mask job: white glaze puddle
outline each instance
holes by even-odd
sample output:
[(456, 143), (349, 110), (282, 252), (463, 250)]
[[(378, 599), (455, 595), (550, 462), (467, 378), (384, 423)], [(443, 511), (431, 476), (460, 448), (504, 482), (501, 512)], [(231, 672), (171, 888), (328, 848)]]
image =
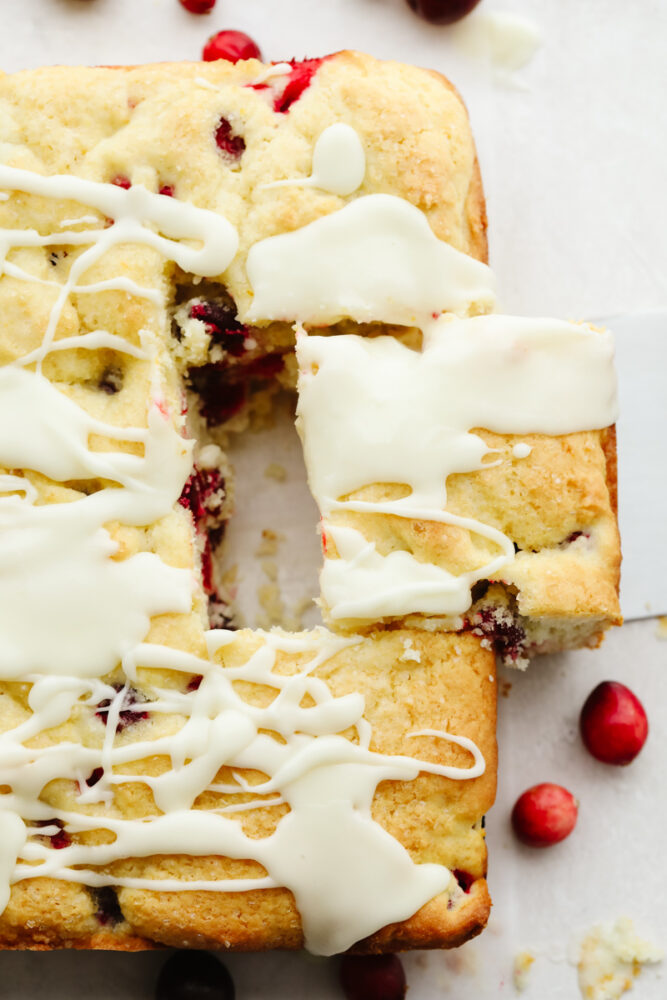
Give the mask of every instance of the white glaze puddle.
[(345, 123), (336, 123), (323, 131), (318, 139), (313, 152), (311, 175), (307, 178), (279, 180), (262, 185), (262, 190), (287, 186), (313, 187), (340, 196), (351, 195), (360, 187), (364, 179), (366, 168), (365, 153), (358, 133)]
[[(141, 527), (169, 513), (190, 471), (190, 449), (163, 411), (159, 369), (149, 350), (125, 344), (107, 330), (54, 341), (60, 316), (70, 294), (116, 288), (161, 304), (161, 292), (121, 277), (93, 284), (81, 283), (88, 269), (113, 245), (132, 242), (148, 245), (195, 275), (221, 275), (237, 251), (237, 234), (228, 222), (213, 213), (134, 187), (128, 190), (69, 177), (45, 177), (0, 165), (0, 187), (72, 201), (116, 220), (110, 227), (40, 236), (36, 231), (0, 230), (0, 262), (4, 273), (23, 280), (44, 283), (7, 259), (14, 247), (85, 246), (57, 293), (40, 348), (0, 370), (0, 464), (12, 469), (32, 469), (58, 482), (101, 477), (114, 484), (73, 502), (39, 506), (32, 484), (15, 474), (0, 475), (0, 676), (31, 682), (29, 716), (0, 736), (0, 783), (12, 788), (0, 800), (0, 905), (6, 905), (10, 884), (39, 875), (94, 886), (109, 884), (156, 890), (240, 891), (284, 885), (295, 894), (309, 949), (323, 955), (342, 950), (388, 923), (404, 920), (451, 883), (450, 873), (442, 865), (414, 864), (405, 850), (371, 818), (371, 801), (380, 780), (411, 780), (422, 770), (460, 781), (482, 775), (485, 765), (478, 748), (466, 737), (424, 731), (464, 747), (473, 757), (469, 768), (449, 768), (369, 751), (371, 732), (360, 693), (334, 698), (324, 682), (310, 675), (317, 667), (349, 643), (322, 630), (306, 635), (261, 634), (262, 647), (241, 666), (232, 669), (164, 647), (144, 644), (151, 615), (190, 610), (191, 573), (165, 565), (154, 553), (142, 552), (117, 562), (109, 521)], [(51, 350), (117, 348), (151, 364), (153, 389), (145, 427), (117, 428), (94, 419), (40, 375), (41, 362)], [(114, 737), (126, 689), (118, 692), (102, 680), (120, 661), (129, 680), (136, 679), (137, 667), (202, 674), (201, 687), (189, 693), (154, 688), (142, 711), (180, 715), (183, 724), (174, 735), (119, 744)], [(266, 878), (223, 881), (113, 878), (95, 869), (117, 859), (177, 853), (254, 858), (266, 868)], [(205, 811), (191, 809), (196, 797), (206, 789), (244, 795), (249, 790), (241, 775), (227, 788), (215, 784), (221, 766), (262, 771), (267, 780), (252, 792), (291, 806), (270, 838), (247, 838), (234, 815), (267, 803), (240, 803)], [(60, 777), (78, 783), (80, 804), (110, 804), (114, 786), (131, 780), (149, 785), (161, 814), (133, 821), (55, 809), (38, 798), (47, 784)], [(64, 743), (36, 748), (25, 745), (77, 711), (93, 715), (102, 698), (110, 700), (103, 746)], [(40, 839), (59, 830), (30, 824), (56, 818), (71, 834), (104, 827), (116, 836), (112, 844), (74, 844), (57, 851)], [(169, 758), (171, 767), (159, 777), (122, 776), (123, 766), (158, 754)], [(264, 709), (244, 701), (232, 685), (238, 679), (274, 688), (277, 697)], [(142, 444), (143, 455), (93, 451), (90, 435)], [(273, 672), (278, 652), (309, 654), (305, 669), (290, 677)], [(234, 633), (209, 632), (209, 653), (236, 641)], [(430, 240), (413, 216), (406, 226), (426, 244)], [(103, 777), (89, 789), (85, 778), (101, 766)], [(358, 744), (337, 735), (351, 726), (358, 732)], [(87, 224), (87, 218), (76, 216), (67, 225)], [(301, 706), (307, 694), (314, 704)]]
[(495, 301), (493, 274), (488, 267), (436, 238), (424, 214), (405, 200), (385, 193), (358, 197), (339, 210), (290, 233), (270, 237), (251, 246), (247, 259), (247, 271), (254, 297), (244, 319), (249, 322), (283, 320), (320, 325), (347, 318), (360, 322), (373, 321), (420, 326), (423, 317), (447, 311), (463, 314), (491, 309)]

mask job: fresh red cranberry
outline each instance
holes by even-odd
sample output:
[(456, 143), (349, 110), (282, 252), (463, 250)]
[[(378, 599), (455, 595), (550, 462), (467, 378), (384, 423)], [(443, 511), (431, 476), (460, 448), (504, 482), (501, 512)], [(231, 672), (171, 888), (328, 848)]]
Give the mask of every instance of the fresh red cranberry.
[(154, 995), (156, 1000), (234, 1000), (235, 995), (234, 983), (226, 967), (209, 953), (198, 951), (178, 951), (166, 961), (159, 974)]
[(599, 684), (589, 695), (582, 709), (580, 717), (580, 730), (584, 744), (592, 755), (602, 762), (617, 765), (626, 765), (632, 762), (644, 746), (648, 733), (648, 720), (642, 704), (631, 690), (620, 682), (606, 681)]
[[(126, 692), (124, 697), (119, 715), (117, 727), (118, 732), (122, 731), (128, 726), (149, 717), (149, 713), (143, 710), (133, 708), (133, 706), (140, 703), (145, 699), (133, 688), (129, 688)], [(99, 704), (95, 714), (106, 726), (108, 719), (108, 708), (111, 703), (111, 699), (104, 699)], [(113, 687), (118, 692), (122, 689), (122, 685), (114, 683)]]
[(126, 176), (122, 175), (117, 175), (111, 180), (111, 184), (122, 188), (128, 190), (131, 186), (131, 181)]
[(339, 972), (341, 985), (346, 1000), (401, 1000), (405, 997), (407, 988), (404, 970), (399, 957), (394, 954), (364, 956), (344, 955), (341, 960)]
[(261, 60), (262, 56), (259, 48), (252, 38), (243, 32), (232, 30), (222, 30), (210, 37), (203, 49), (202, 58), (205, 61), (225, 60), (234, 63), (243, 60), (255, 59)]
[(242, 136), (233, 133), (231, 124), (224, 116), (220, 120), (215, 133), (215, 139), (217, 147), (225, 157), (235, 162), (240, 160), (246, 147), (245, 141)]
[(295, 103), (310, 85), (314, 76), (324, 60), (323, 57), (299, 61), (291, 60), (290, 64), (292, 68), (282, 93), (274, 99), (274, 111), (281, 113), (287, 113), (293, 103)]
[(524, 843), (533, 847), (545, 847), (550, 846), (566, 838), (573, 830), (577, 820), (578, 808), (577, 801), (568, 790), (561, 786), (550, 783), (542, 783), (530, 788), (521, 795), (515, 804), (511, 818), (515, 834)]
[(471, 12), (478, 4), (480, 0), (408, 0), (408, 4), (417, 14), (431, 23), (440, 24), (451, 24), (461, 19)]
[(213, 8), (215, 6), (216, 0), (180, 0), (181, 5), (190, 13), (199, 14), (205, 14), (210, 12)]
[(175, 190), (172, 185), (164, 185), (159, 188), (159, 194), (165, 196), (170, 197), (174, 197)]

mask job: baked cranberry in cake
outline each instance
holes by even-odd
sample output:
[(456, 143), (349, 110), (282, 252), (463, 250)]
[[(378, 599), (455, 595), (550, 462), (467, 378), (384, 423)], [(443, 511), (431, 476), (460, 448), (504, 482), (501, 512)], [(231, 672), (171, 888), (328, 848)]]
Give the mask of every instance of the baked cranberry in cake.
[(122, 175), (117, 175), (109, 182), (114, 185), (122, 188), (128, 190), (131, 186), (131, 181), (126, 176)]
[(235, 63), (242, 60), (255, 59), (261, 60), (262, 56), (259, 48), (252, 38), (243, 32), (234, 30), (222, 30), (210, 37), (203, 49), (202, 58), (205, 61), (223, 60)]
[(211, 338), (212, 345), (220, 346), (227, 353), (235, 357), (241, 356), (246, 350), (245, 344), (249, 334), (247, 327), (239, 322), (236, 317), (235, 308), (224, 301), (217, 300), (193, 301), (189, 311), (190, 318), (200, 320), (205, 324), (207, 332)]
[(85, 783), (88, 787), (92, 787), (98, 783), (101, 779), (104, 772), (102, 767), (96, 767), (91, 773), (87, 779), (86, 777)]
[(160, 972), (155, 989), (155, 1000), (235, 1000), (235, 990), (233, 981), (226, 967), (209, 953), (200, 951), (178, 951), (166, 961)]
[(287, 113), (292, 105), (301, 97), (303, 93), (310, 85), (314, 76), (326, 57), (307, 59), (301, 61), (291, 60), (289, 64), (292, 68), (282, 92), (274, 98), (274, 111), (281, 113)]
[(97, 888), (92, 890), (93, 897), (97, 906), (95, 916), (99, 923), (105, 926), (114, 925), (123, 922), (124, 918), (118, 900), (115, 890), (109, 886)]
[(406, 978), (400, 958), (394, 954), (385, 955), (344, 955), (341, 960), (339, 972), (340, 981), (346, 1000), (403, 1000), (407, 990)]
[(525, 657), (526, 645), (526, 635), (524, 630), (509, 610), (505, 607), (483, 607), (472, 615), (469, 623), (474, 634), (488, 638), (492, 641), (497, 652), (503, 661), (515, 663)]
[(109, 395), (113, 395), (121, 390), (123, 382), (123, 374), (120, 368), (111, 366), (104, 370), (97, 385), (99, 389)]
[(463, 892), (467, 894), (469, 893), (472, 886), (476, 880), (474, 875), (462, 869), (457, 868), (452, 870), (452, 873)]
[(218, 426), (223, 424), (242, 409), (247, 397), (250, 383), (253, 378), (270, 379), (283, 369), (284, 361), (281, 355), (276, 354), (258, 358), (246, 364), (232, 367), (216, 363), (190, 369), (188, 375), (191, 388), (200, 398), (200, 413), (211, 426)]
[(534, 847), (547, 847), (559, 842), (569, 836), (576, 824), (578, 812), (578, 803), (572, 794), (562, 786), (550, 783), (543, 783), (527, 789), (519, 798), (513, 809), (511, 819), (515, 834), (526, 845)]
[(623, 766), (632, 762), (644, 746), (648, 733), (648, 720), (643, 705), (631, 690), (620, 682), (606, 681), (599, 684), (587, 698), (580, 715), (580, 729), (584, 745), (596, 759), (605, 763)]
[(64, 827), (63, 821), (55, 818), (47, 820), (35, 821), (34, 825), (39, 828), (58, 826), (58, 832), (54, 834), (44, 836), (43, 840), (48, 840), (52, 848), (58, 850), (68, 847), (71, 843), (71, 839)]
[[(117, 726), (117, 731), (123, 731), (126, 727), (149, 717), (149, 713), (141, 709), (136, 709), (132, 707), (145, 701), (144, 695), (131, 687), (126, 690), (119, 715)], [(111, 703), (111, 699), (104, 699), (99, 704), (95, 716), (106, 725), (108, 720), (108, 709)], [(113, 684), (114, 689), (118, 692), (122, 691), (123, 685)]]
[(225, 158), (232, 163), (237, 163), (239, 162), (246, 147), (245, 141), (242, 136), (235, 133), (230, 122), (226, 118), (222, 117), (219, 121), (215, 134), (215, 141), (218, 148)]
[(159, 189), (158, 194), (168, 197), (174, 197), (175, 191), (174, 187), (171, 185), (162, 185)]

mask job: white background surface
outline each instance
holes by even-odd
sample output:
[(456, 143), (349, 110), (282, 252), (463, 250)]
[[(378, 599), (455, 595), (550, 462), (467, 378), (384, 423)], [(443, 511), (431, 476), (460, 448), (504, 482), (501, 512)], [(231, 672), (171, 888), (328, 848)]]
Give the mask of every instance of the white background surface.
[[(456, 83), (468, 103), (479, 148), (489, 208), (492, 263), (498, 275), (505, 310), (580, 318), (658, 307), (667, 301), (667, 214), (664, 193), (667, 153), (664, 125), (667, 88), (667, 4), (662, 0), (483, 0), (482, 10), (513, 10), (531, 16), (543, 29), (544, 46), (520, 77), (526, 89), (500, 86), (488, 69), (456, 48), (450, 30), (424, 25), (398, 0), (220, 0), (212, 17), (186, 15), (175, 0), (0, 0), (1, 66), (6, 71), (52, 63), (112, 64), (196, 58), (207, 35), (223, 27), (241, 28), (257, 39), (267, 59), (301, 57), (351, 47), (440, 69)], [(575, 971), (565, 959), (570, 934), (577, 928), (628, 913), (667, 945), (667, 880), (663, 855), (667, 811), (664, 770), (667, 755), (667, 644), (657, 640), (654, 621), (617, 630), (598, 651), (541, 659), (524, 676), (511, 675), (512, 690), (500, 704), (500, 798), (489, 819), (490, 885), (496, 907), (483, 937), (450, 954), (414, 954), (405, 958), (412, 1000), (511, 997), (513, 955), (526, 947), (538, 954), (524, 998), (564, 1000), (578, 996)], [(162, 956), (84, 954), (0, 954), (0, 990), (6, 998), (149, 998)], [(597, 763), (584, 752), (577, 737), (577, 714), (586, 695), (598, 681), (610, 677), (630, 684), (647, 706), (652, 730), (644, 753), (629, 769), (613, 769)], [(239, 999), (338, 998), (334, 963), (305, 956), (230, 956)], [(550, 779), (567, 785), (581, 800), (579, 825), (569, 840), (550, 851), (536, 852), (516, 846), (507, 823), (512, 802), (527, 785)], [(280, 571), (293, 579), (289, 594), (298, 599), (312, 576), (316, 547), (307, 531), (304, 544)], [(658, 969), (643, 973), (633, 995), (645, 1000), (665, 997), (667, 989)], [(293, 510), (298, 453), (287, 484), (270, 484), (278, 511)], [(264, 527), (281, 527), (255, 514), (236, 534), (247, 547)], [(658, 566), (666, 553), (655, 551)]]

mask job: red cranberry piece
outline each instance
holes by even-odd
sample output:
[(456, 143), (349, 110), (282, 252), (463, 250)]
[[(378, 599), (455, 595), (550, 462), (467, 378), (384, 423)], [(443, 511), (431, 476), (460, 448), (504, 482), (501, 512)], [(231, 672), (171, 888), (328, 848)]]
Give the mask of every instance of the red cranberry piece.
[(36, 821), (35, 826), (40, 827), (50, 827), (54, 826), (58, 827), (58, 832), (52, 835), (48, 835), (48, 839), (52, 848), (58, 850), (68, 847), (71, 843), (71, 839), (64, 827), (64, 822), (55, 818), (50, 820)]
[(96, 767), (91, 773), (85, 782), (88, 787), (92, 787), (98, 783), (101, 779), (104, 773), (104, 772), (102, 767)]
[(461, 19), (471, 12), (478, 4), (480, 0), (407, 0), (410, 7), (421, 17), (434, 24), (451, 24)]
[[(128, 726), (138, 721), (149, 718), (149, 713), (142, 710), (135, 710), (132, 706), (142, 702), (145, 699), (133, 688), (129, 688), (126, 692), (124, 697), (119, 715), (117, 727), (117, 732), (121, 732)], [(111, 699), (104, 699), (99, 704), (95, 714), (106, 726), (108, 719), (108, 708), (111, 703)], [(122, 689), (122, 685), (114, 684), (113, 687), (117, 692)]]
[(175, 191), (173, 185), (164, 185), (159, 188), (159, 194), (165, 196), (170, 197), (174, 197)]
[(216, 130), (215, 137), (216, 144), (221, 152), (228, 158), (234, 161), (239, 161), (246, 147), (245, 141), (242, 136), (237, 135), (233, 133), (231, 124), (226, 118), (221, 118)]
[(606, 681), (599, 684), (589, 695), (582, 709), (580, 717), (580, 730), (584, 744), (595, 758), (605, 763), (617, 765), (626, 765), (632, 762), (644, 746), (648, 733), (648, 720), (642, 704), (631, 690), (620, 682)]
[(407, 988), (405, 974), (401, 961), (396, 954), (366, 956), (346, 955), (342, 956), (339, 973), (341, 985), (346, 1000), (404, 1000)]
[(235, 310), (223, 303), (214, 301), (206, 301), (193, 304), (190, 309), (190, 317), (204, 322), (213, 343), (222, 346), (225, 351), (233, 356), (238, 357), (245, 353), (245, 342), (248, 331), (246, 327), (237, 320)]
[(95, 914), (96, 919), (103, 925), (114, 925), (123, 921), (124, 917), (121, 910), (115, 890), (112, 887), (108, 886), (93, 890), (93, 894), (97, 907)]
[(180, 0), (181, 5), (190, 13), (199, 14), (209, 13), (213, 8), (215, 6), (216, 0)]
[(285, 86), (281, 94), (274, 99), (274, 111), (285, 114), (310, 85), (315, 74), (324, 60), (323, 57), (303, 60), (299, 62), (292, 60), (290, 64), (292, 68)]
[(482, 607), (473, 617), (473, 633), (480, 634), (491, 639), (501, 659), (505, 661), (515, 661), (523, 656), (525, 652), (525, 632), (510, 612), (503, 608)]
[(214, 957), (206, 952), (188, 951), (179, 951), (169, 958), (160, 971), (155, 990), (155, 1000), (235, 1000), (235, 990), (233, 981), (226, 967)]
[(232, 30), (222, 30), (210, 37), (203, 49), (202, 58), (205, 61), (225, 60), (234, 63), (243, 60), (254, 59), (261, 60), (262, 56), (259, 48), (252, 38), (243, 32)]
[(114, 185), (122, 188), (128, 190), (131, 186), (131, 181), (125, 176), (121, 175), (117, 175), (109, 182)]
[(523, 843), (533, 847), (545, 847), (550, 846), (566, 838), (573, 830), (577, 820), (578, 808), (577, 801), (568, 790), (561, 786), (550, 783), (542, 783), (530, 788), (521, 795), (515, 804), (511, 818), (515, 834)]
[(474, 875), (462, 869), (453, 869), (452, 872), (459, 886), (463, 891), (464, 893), (468, 894), (476, 879)]

